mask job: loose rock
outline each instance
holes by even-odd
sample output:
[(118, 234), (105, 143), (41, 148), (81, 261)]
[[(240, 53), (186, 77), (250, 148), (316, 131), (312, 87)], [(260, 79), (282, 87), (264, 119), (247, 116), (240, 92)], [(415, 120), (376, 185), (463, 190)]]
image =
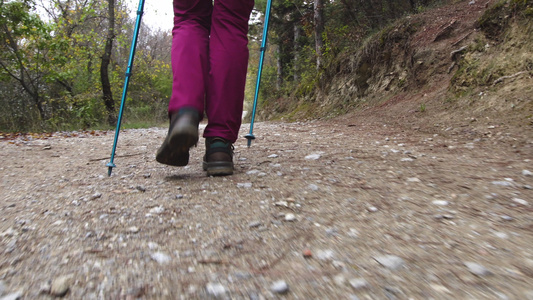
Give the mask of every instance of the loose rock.
[(52, 281), (51, 285), (50, 294), (53, 296), (57, 297), (61, 297), (65, 296), (68, 292), (69, 291), (73, 275), (65, 275), (67, 276), (62, 276), (57, 278)]
[(9, 294), (6, 295), (1, 297), (0, 300), (17, 300), (22, 298), (23, 294), (22, 290), (17, 292)]
[(151, 254), (151, 258), (160, 264), (166, 264), (171, 261), (171, 257), (164, 253), (160, 252), (156, 252)]
[(479, 276), (485, 276), (490, 274), (491, 272), (482, 265), (479, 264), (474, 262), (464, 262), (464, 264), (472, 274)]
[(352, 278), (354, 279), (350, 279), (349, 282), (352, 287), (353, 288), (357, 290), (360, 289), (362, 289), (368, 286), (368, 282), (365, 279), (361, 278)]
[(289, 287), (287, 283), (283, 280), (281, 280), (274, 282), (271, 286), (271, 291), (277, 294), (285, 294), (289, 291)]
[(529, 204), (526, 200), (518, 198), (513, 198), (512, 201), (516, 203), (524, 206), (528, 206)]
[(227, 292), (225, 287), (222, 284), (218, 283), (208, 283), (206, 286), (207, 293), (212, 296), (216, 298), (223, 297), (226, 293)]
[(321, 155), (319, 154), (313, 154), (306, 156), (305, 159), (308, 160), (317, 160), (321, 158)]
[(403, 259), (397, 256), (391, 255), (387, 255), (383, 256), (375, 257), (374, 258), (378, 263), (387, 268), (393, 270), (397, 270), (402, 267), (405, 263)]
[(290, 214), (286, 214), (284, 219), (286, 220), (284, 221), (292, 222), (297, 220), (296, 216), (294, 214), (288, 213)]

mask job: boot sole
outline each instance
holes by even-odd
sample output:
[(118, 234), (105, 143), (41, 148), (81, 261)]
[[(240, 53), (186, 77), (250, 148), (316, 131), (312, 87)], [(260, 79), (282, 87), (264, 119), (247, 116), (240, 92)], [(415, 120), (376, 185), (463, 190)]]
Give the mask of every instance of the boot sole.
[(188, 126), (188, 127), (173, 131), (170, 135), (168, 135), (156, 155), (156, 161), (163, 164), (174, 166), (186, 166), (189, 161), (189, 149), (197, 144), (199, 138), (198, 129), (194, 126)]
[(221, 176), (232, 175), (234, 171), (234, 166), (232, 162), (205, 162), (204, 160), (203, 165), (203, 170), (207, 172), (207, 176)]

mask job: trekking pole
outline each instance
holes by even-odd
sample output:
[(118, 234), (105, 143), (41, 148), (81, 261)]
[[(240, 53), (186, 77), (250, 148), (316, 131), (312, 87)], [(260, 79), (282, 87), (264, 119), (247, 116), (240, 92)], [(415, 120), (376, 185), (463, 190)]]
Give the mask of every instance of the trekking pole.
[(120, 108), (114, 140), (110, 161), (106, 166), (108, 167), (108, 176), (111, 176), (112, 170), (116, 165), (114, 164), (114, 160), (120, 129), (123, 114), (129, 83), (130, 76), (132, 75), (132, 67), (134, 59), (135, 54), (135, 50), (137, 43), (140, 26), (143, 13), (144, 4), (144, 0), (140, 0), (137, 13), (137, 17), (132, 40), (130, 52), (129, 60), (126, 72), (125, 82), (124, 83), (122, 96)]
[(263, 31), (263, 37), (260, 50), (260, 58), (259, 62), (255, 93), (250, 128), (249, 133), (244, 137), (248, 139), (248, 147), (250, 147), (252, 142), (255, 138), (253, 134), (253, 129), (256, 112), (260, 83), (265, 51), (266, 49), (266, 44), (268, 32), (269, 17), (271, 8), (271, 1), (273, 0), (268, 0), (266, 10), (265, 17), (265, 21)]

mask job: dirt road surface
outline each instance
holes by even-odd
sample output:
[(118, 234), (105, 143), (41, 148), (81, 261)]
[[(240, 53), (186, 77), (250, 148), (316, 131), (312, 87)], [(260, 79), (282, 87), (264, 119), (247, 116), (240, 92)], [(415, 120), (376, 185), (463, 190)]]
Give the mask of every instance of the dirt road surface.
[(431, 130), (391, 127), (382, 123), (345, 119), (291, 123), (257, 123), (254, 132), (258, 139), (247, 149), (245, 138), (236, 143), (236, 174), (226, 177), (206, 177), (201, 168), (203, 144), (192, 150), (190, 166), (175, 168), (158, 164), (153, 157), (166, 132), (163, 128), (128, 130), (121, 132), (113, 174), (108, 178), (106, 169), (113, 138), (113, 132), (56, 133), (50, 136), (4, 137), (0, 143), (0, 299), (49, 299), (55, 297), (70, 299), (506, 299), (533, 299), (533, 157), (531, 132), (514, 133), (501, 126), (486, 126), (476, 133), (464, 128), (437, 127)]

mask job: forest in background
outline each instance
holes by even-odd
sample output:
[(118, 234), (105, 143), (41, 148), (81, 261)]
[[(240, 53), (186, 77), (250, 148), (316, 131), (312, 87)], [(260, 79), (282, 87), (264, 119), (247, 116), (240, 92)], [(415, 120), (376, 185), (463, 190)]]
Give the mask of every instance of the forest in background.
[[(3, 108), (0, 112), (0, 131), (51, 131), (114, 127), (120, 103), (135, 20), (134, 16), (120, 0), (53, 0), (45, 2), (34, 0), (0, 1), (0, 100)], [(335, 68), (336, 58), (361, 48), (371, 35), (375, 35), (399, 18), (424, 11), (429, 7), (453, 3), (453, 0), (344, 0), (337, 1), (317, 0), (309, 2), (299, 0), (283, 1), (273, 0), (267, 50), (260, 93), (260, 106), (269, 101), (282, 98), (304, 98), (314, 93), (328, 80), (328, 69)], [(166, 123), (166, 108), (171, 89), (170, 49), (171, 45), (171, 29), (159, 31), (142, 24), (125, 110), (125, 127), (157, 126)], [(250, 59), (245, 101), (249, 104), (253, 99), (263, 22), (250, 24), (249, 41)], [(258, 0), (253, 14), (263, 17), (266, 5), (266, 0)], [(521, 3), (524, 9), (530, 9), (528, 0), (512, 0)], [(47, 15), (37, 14), (37, 7)]]

